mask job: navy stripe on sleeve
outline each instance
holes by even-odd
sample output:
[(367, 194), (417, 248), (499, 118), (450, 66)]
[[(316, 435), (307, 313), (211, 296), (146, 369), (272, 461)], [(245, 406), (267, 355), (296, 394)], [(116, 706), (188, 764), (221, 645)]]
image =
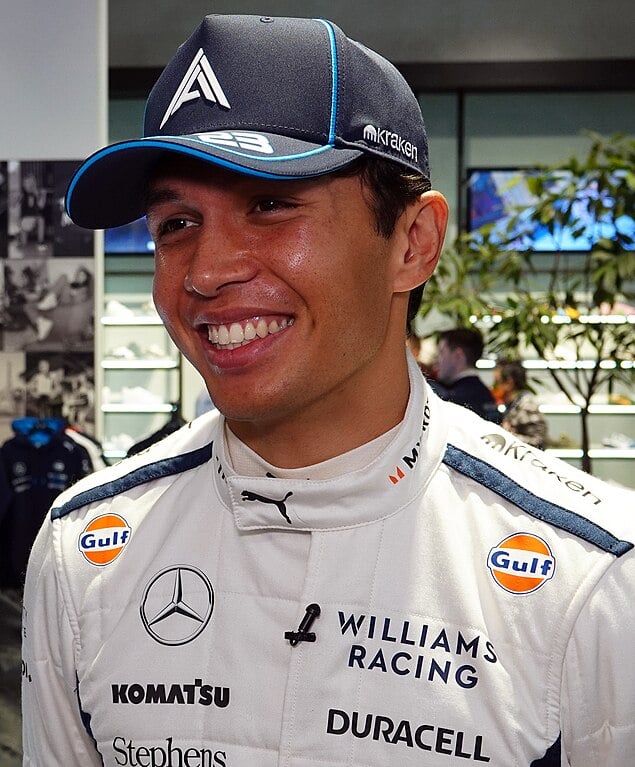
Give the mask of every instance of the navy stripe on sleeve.
[(574, 535), (599, 548), (618, 557), (633, 549), (633, 543), (619, 539), (600, 526), (572, 511), (537, 496), (488, 463), (467, 453), (452, 445), (448, 445), (443, 462), (460, 473), (470, 478), (501, 496), (535, 518)]
[(185, 472), (205, 463), (211, 458), (213, 442), (188, 453), (154, 462), (139, 468), (120, 478), (80, 493), (61, 506), (51, 510), (51, 520), (58, 519), (83, 506), (109, 498), (150, 481)]

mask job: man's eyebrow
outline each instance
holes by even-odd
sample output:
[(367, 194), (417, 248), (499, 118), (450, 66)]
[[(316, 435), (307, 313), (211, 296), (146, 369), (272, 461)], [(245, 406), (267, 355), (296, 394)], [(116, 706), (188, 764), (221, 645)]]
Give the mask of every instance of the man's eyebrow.
[(146, 197), (145, 204), (146, 210), (163, 203), (167, 203), (178, 202), (183, 198), (173, 189), (169, 187), (153, 187), (148, 190)]

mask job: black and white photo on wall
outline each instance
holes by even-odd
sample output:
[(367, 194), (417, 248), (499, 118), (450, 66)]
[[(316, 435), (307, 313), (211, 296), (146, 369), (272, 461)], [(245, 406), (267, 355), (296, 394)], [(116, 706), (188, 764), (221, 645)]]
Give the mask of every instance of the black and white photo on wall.
[(92, 254), (94, 236), (92, 231), (85, 230), (73, 224), (65, 213), (64, 198), (66, 189), (73, 172), (78, 165), (78, 161), (9, 160), (4, 163), (7, 189), (6, 256), (11, 259), (50, 257), (78, 257)]
[(19, 417), (58, 418), (89, 433), (94, 433), (94, 332), (95, 276), (94, 233), (80, 228), (71, 222), (64, 209), (65, 190), (79, 161), (19, 160), (0, 160), (0, 343), (0, 436), (11, 434), (11, 422)]
[(54, 354), (33, 352), (26, 354), (25, 365), (25, 415), (37, 418), (60, 418), (69, 424), (88, 433), (94, 433), (94, 373), (93, 358), (91, 354)]
[(0, 258), (7, 258), (8, 234), (8, 182), (7, 161), (0, 161)]
[(2, 349), (6, 351), (32, 351), (41, 350), (77, 352), (84, 352), (93, 350), (94, 330), (94, 258), (30, 259), (6, 260), (3, 267)]
[(67, 424), (87, 434), (95, 435), (95, 406), (94, 359), (92, 353), (0, 352), (0, 443), (13, 435), (11, 423), (17, 418), (30, 417), (39, 419), (52, 418), (61, 419)]
[(12, 435), (10, 425), (12, 420), (26, 415), (26, 355), (22, 352), (0, 352), (0, 442)]
[(64, 209), (64, 193), (79, 161), (5, 160), (0, 163), (0, 212), (5, 207), (5, 214), (0, 216), (6, 247), (0, 250), (3, 266), (0, 272), (0, 286), (2, 290), (2, 304), (0, 308), (0, 349), (7, 351), (29, 350), (92, 351), (94, 334), (94, 233), (73, 225)]

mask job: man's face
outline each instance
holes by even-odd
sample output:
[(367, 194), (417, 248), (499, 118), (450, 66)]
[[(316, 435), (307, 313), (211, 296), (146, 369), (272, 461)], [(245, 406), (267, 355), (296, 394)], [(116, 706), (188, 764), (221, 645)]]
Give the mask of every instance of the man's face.
[(452, 382), (455, 376), (460, 372), (459, 349), (451, 347), (443, 337), (439, 342), (437, 353), (437, 373), (440, 380), (443, 381)]
[(300, 181), (272, 181), (226, 172), (201, 163), (180, 160), (164, 168), (151, 185), (147, 221), (156, 245), (155, 304), (171, 336), (206, 380), (212, 399), (239, 435), (247, 424), (263, 426), (305, 419), (308, 425), (317, 418), (341, 418), (343, 413), (356, 413), (365, 398), (374, 397), (380, 376), (387, 377), (399, 354), (404, 355), (404, 317), (393, 305), (397, 252), (403, 246), (378, 235), (358, 178), (324, 177)]

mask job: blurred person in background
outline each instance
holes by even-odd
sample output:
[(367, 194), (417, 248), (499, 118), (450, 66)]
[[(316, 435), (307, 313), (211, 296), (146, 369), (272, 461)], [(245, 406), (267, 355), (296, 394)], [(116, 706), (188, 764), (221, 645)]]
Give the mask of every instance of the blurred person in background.
[(501, 422), (502, 427), (528, 444), (541, 449), (545, 448), (547, 444), (547, 424), (536, 400), (528, 387), (526, 372), (521, 362), (505, 360), (499, 362), (494, 371), (494, 390), (496, 397), (504, 404), (505, 408)]
[(456, 328), (441, 332), (439, 337), (436, 369), (437, 381), (429, 381), (437, 393), (444, 399), (466, 407), (488, 420), (497, 421), (499, 416), (495, 400), (488, 386), (482, 381), (476, 368), (476, 364), (483, 354), (484, 342), (481, 333), (475, 328)]

